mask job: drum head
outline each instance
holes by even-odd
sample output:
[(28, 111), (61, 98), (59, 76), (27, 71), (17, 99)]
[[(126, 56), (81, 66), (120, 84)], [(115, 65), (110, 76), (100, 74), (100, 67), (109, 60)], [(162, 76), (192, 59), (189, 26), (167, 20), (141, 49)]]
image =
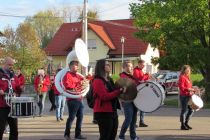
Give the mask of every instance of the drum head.
[(162, 95), (165, 93), (161, 92), (164, 90), (160, 89), (163, 87), (160, 87), (153, 82), (146, 82), (137, 86), (137, 90), (138, 90), (137, 96), (134, 100), (134, 103), (136, 107), (140, 110), (144, 112), (152, 112), (158, 109), (163, 103), (164, 97), (166, 96)]
[(198, 108), (202, 108), (204, 104), (203, 103), (202, 99), (197, 95), (193, 94), (195, 95), (192, 95), (191, 100), (192, 98), (192, 103), (196, 105)]

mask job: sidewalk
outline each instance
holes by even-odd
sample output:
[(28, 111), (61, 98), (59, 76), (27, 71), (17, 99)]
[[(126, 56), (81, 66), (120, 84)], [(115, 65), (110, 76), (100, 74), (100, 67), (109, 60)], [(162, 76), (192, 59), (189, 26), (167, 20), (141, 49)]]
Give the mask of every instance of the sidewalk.
[[(192, 118), (190, 123), (193, 129), (188, 131), (180, 131), (179, 115), (180, 111), (178, 108), (171, 108), (162, 106), (159, 110), (152, 113), (148, 113), (145, 117), (145, 122), (150, 126), (146, 128), (137, 128), (137, 133), (141, 140), (210, 140), (210, 110), (203, 109), (195, 113)], [(18, 128), (19, 126), (19, 140), (64, 140), (63, 135), (68, 112), (67, 111), (67, 106), (65, 109), (65, 115), (64, 117), (65, 121), (57, 122), (55, 116), (55, 112), (49, 112), (50, 105), (47, 100), (45, 110), (45, 114), (43, 117), (27, 118), (20, 118)], [(85, 105), (85, 113), (82, 130), (82, 134), (86, 136), (88, 140), (98, 140), (99, 136), (98, 130), (98, 126), (92, 123), (92, 111)], [(124, 119), (122, 112), (119, 112), (119, 126), (118, 133), (119, 133), (122, 123)], [(74, 122), (71, 135), (72, 139), (74, 136), (75, 122)], [(126, 139), (129, 140), (129, 129), (126, 135)], [(8, 140), (8, 135), (4, 135), (4, 140)], [(139, 122), (139, 117), (138, 120)]]

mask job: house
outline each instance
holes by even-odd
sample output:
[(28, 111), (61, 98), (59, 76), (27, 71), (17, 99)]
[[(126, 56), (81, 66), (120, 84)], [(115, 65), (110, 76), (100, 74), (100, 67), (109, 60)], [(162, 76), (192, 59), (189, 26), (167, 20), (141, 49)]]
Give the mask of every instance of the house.
[[(96, 63), (96, 60), (103, 58), (107, 58), (110, 62), (112, 67), (112, 73), (117, 73), (121, 72), (122, 65), (122, 53), (123, 57), (123, 60), (132, 60), (135, 67), (137, 64), (137, 59), (144, 59), (146, 63), (145, 71), (151, 73), (157, 72), (157, 66), (154, 66), (151, 62), (151, 57), (159, 57), (159, 50), (152, 48), (150, 44), (143, 41), (135, 37), (134, 33), (138, 31), (133, 25), (133, 19), (126, 19), (124, 20), (119, 20), (97, 21), (93, 21), (88, 23), (88, 50), (90, 58), (89, 66), (94, 67)], [(60, 28), (56, 33), (45, 49), (45, 51), (48, 57), (52, 62), (54, 66), (59, 65), (63, 65), (64, 67), (66, 57), (69, 52), (74, 48), (74, 43), (77, 38), (81, 38), (82, 34), (82, 25), (81, 21), (76, 23), (66, 23), (62, 24)], [(123, 36), (125, 38), (124, 43), (120, 41)], [(122, 52), (122, 46), (124, 49), (123, 53)]]

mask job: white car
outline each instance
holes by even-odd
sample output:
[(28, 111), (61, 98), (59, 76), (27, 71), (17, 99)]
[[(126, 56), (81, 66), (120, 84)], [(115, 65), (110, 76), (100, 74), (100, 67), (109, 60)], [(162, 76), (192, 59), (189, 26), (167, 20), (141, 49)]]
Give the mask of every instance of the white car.
[(154, 74), (155, 79), (156, 77), (156, 82), (157, 82), (162, 85), (166, 92), (167, 95), (170, 92), (177, 91), (178, 94), (178, 81), (180, 73), (181, 72), (175, 72), (167, 71), (165, 72), (161, 72)]

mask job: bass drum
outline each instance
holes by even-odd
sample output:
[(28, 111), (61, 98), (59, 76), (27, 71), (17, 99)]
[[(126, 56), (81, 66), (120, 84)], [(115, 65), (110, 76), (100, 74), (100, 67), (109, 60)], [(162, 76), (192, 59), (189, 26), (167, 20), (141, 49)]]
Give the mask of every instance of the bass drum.
[(152, 112), (156, 110), (162, 105), (163, 105), (165, 97), (165, 91), (161, 85), (156, 82), (152, 81), (147, 81), (144, 83), (142, 83), (137, 86), (137, 95), (135, 99), (134, 98), (134, 103), (136, 107), (140, 110), (144, 112)]
[(193, 94), (190, 99), (188, 103), (188, 104), (193, 110), (197, 111), (202, 108), (204, 104), (201, 98), (202, 97), (200, 97), (197, 95)]

